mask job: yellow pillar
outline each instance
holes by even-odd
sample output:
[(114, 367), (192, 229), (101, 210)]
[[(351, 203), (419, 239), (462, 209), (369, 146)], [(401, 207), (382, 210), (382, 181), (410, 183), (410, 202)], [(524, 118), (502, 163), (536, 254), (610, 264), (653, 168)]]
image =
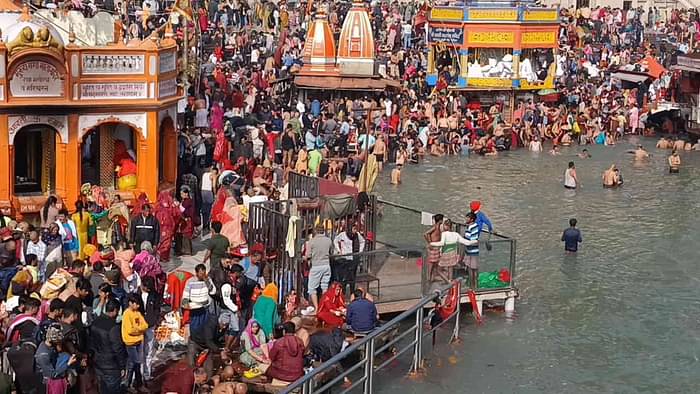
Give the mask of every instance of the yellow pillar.
[[(61, 137), (57, 136), (55, 139), (55, 162), (54, 160), (55, 168), (55, 186), (54, 184), (55, 193), (60, 196), (66, 196), (67, 179), (70, 177), (75, 177), (75, 174), (68, 174), (67, 171), (68, 167), (66, 164), (68, 148), (68, 141), (63, 141)], [(70, 136), (70, 130), (69, 132), (69, 138)]]
[(158, 118), (157, 111), (149, 111), (147, 114), (147, 123), (146, 138), (144, 138), (143, 133), (138, 132), (137, 175), (137, 190), (146, 193), (150, 201), (155, 201), (157, 197), (158, 187)]
[[(63, 167), (64, 171), (64, 181), (63, 183), (64, 193), (59, 195), (63, 200), (66, 207), (70, 210), (74, 209), (74, 204), (77, 200), (80, 194), (80, 189), (82, 176), (81, 157), (80, 151), (81, 141), (79, 141), (78, 114), (72, 114), (68, 116), (68, 125), (69, 141), (66, 147), (63, 164), (60, 162), (57, 155), (57, 168)], [(57, 175), (57, 191), (60, 186)]]
[(513, 67), (514, 77), (512, 77), (516, 80), (520, 80), (519, 70), (519, 66), (520, 56), (519, 52), (514, 52), (513, 57), (513, 64), (512, 62)]
[(434, 61), (435, 57), (435, 52), (434, 45), (430, 45), (429, 47), (428, 56), (428, 60), (427, 73), (430, 74), (434, 74), (436, 73)]
[(462, 78), (466, 78), (468, 74), (468, 69), (469, 65), (468, 60), (468, 53), (464, 50), (460, 50), (461, 54), (460, 53), (460, 58), (461, 70), (460, 75)]

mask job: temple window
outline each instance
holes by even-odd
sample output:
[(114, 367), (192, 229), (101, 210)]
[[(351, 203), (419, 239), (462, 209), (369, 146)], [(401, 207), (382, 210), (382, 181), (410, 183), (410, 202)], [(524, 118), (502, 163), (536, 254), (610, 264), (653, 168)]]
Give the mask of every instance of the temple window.
[(14, 137), (14, 176), (15, 180), (14, 187), (15, 194), (21, 195), (46, 194), (52, 192), (55, 187), (55, 151), (57, 134), (54, 128), (43, 125), (31, 125), (21, 129)]

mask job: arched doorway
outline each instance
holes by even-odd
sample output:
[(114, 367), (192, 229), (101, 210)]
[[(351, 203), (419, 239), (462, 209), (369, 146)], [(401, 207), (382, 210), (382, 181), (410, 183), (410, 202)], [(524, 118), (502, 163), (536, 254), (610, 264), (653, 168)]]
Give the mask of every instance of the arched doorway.
[[(132, 127), (123, 123), (104, 123), (92, 128), (82, 137), (81, 150), (81, 184), (88, 183), (110, 189), (119, 189), (117, 168), (124, 170), (136, 172), (138, 135)], [(133, 186), (137, 186), (134, 181)]]
[(56, 146), (57, 130), (50, 126), (41, 124), (33, 124), (22, 127), (14, 136), (13, 144), (14, 158), (14, 194), (19, 195), (42, 195), (54, 192), (56, 185)]
[(158, 165), (159, 183), (164, 183), (175, 184), (177, 179), (177, 167), (178, 163), (177, 148), (177, 135), (173, 119), (167, 115), (162, 121), (159, 128), (158, 147)]

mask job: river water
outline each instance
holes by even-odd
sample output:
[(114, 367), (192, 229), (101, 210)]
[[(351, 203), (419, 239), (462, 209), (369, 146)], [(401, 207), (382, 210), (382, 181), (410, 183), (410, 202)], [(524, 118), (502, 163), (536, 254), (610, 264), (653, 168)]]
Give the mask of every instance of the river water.
[[(483, 325), (477, 325), (472, 317), (464, 317), (460, 345), (443, 345), (430, 355), (426, 376), (413, 381), (403, 377), (404, 369), (389, 372), (391, 379), (382, 378), (377, 391), (383, 393), (641, 393), (700, 393), (700, 322), (700, 262), (699, 243), (700, 152), (682, 153), (683, 167), (679, 175), (669, 175), (665, 159), (670, 152), (654, 149), (655, 140), (632, 137), (614, 147), (588, 146), (592, 159), (575, 158), (579, 147), (564, 148), (560, 157), (520, 150), (495, 156), (428, 158), (420, 165), (408, 166), (402, 173), (403, 185), (390, 186), (386, 169), (378, 183), (377, 192), (383, 199), (462, 219), (470, 200), (479, 199), (498, 232), (518, 239), (516, 283), (520, 291), (514, 317), (487, 311)], [(570, 217), (577, 217), (584, 241), (577, 256), (565, 256), (560, 236)], [(600, 174), (614, 162), (621, 170), (626, 184), (620, 189), (602, 189)], [(561, 179), (569, 160), (574, 160), (583, 187), (577, 191), (564, 190)], [(629, 153), (640, 141), (653, 155), (649, 160), (637, 164)]]

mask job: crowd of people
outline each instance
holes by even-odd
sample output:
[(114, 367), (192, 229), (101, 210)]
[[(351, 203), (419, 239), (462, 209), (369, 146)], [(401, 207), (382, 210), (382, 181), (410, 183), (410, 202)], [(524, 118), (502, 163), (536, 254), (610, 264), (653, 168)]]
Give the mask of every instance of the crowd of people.
[[(694, 150), (696, 140), (684, 132), (684, 123), (667, 118), (655, 124), (650, 117), (653, 102), (678, 100), (679, 75), (668, 70), (676, 54), (697, 50), (700, 33), (697, 10), (674, 10), (664, 17), (658, 10), (596, 8), (588, 11), (561, 9), (560, 52), (550, 62), (555, 64), (557, 94), (555, 101), (520, 100), (508, 118), (504, 101), (484, 106), (473, 98), (447, 89), (455, 71), (445, 65), (436, 88), (426, 84), (425, 23), (427, 3), (374, 1), (369, 6), (381, 74), (401, 82), (400, 89), (379, 94), (311, 95), (305, 100), (293, 100), (277, 85), (300, 69), (306, 32), (315, 4), (257, 1), (210, 1), (192, 5), (191, 31), (199, 31), (201, 68), (191, 82), (179, 129), (177, 192), (125, 200), (98, 187), (86, 187), (70, 213), (56, 197), (49, 197), (34, 225), (0, 215), (0, 297), (5, 300), (0, 311), (8, 358), (18, 392), (39, 393), (148, 391), (146, 383), (155, 378), (153, 359), (166, 312), (180, 312), (188, 350), (185, 361), (168, 366), (162, 392), (246, 392), (255, 381), (283, 385), (300, 378), (316, 362), (325, 361), (380, 324), (371, 294), (355, 286), (356, 254), (366, 250), (363, 222), (348, 220), (331, 234), (324, 225), (317, 226), (304, 248), (308, 285), (282, 296), (270, 273), (271, 262), (264, 245), (247, 243), (246, 232), (250, 203), (286, 198), (289, 173), (296, 172), (358, 187), (363, 166), (381, 174), (385, 166), (391, 168), (391, 183), (400, 184), (402, 166), (420, 163), (422, 157), (472, 153), (496, 156), (499, 151), (523, 147), (534, 151), (574, 144), (614, 144), (626, 134), (674, 134), (671, 141), (663, 139), (658, 147), (675, 149), (668, 162), (672, 171), (680, 166), (679, 151)], [(480, 230), (493, 228), (477, 201), (471, 203), (466, 232), (458, 233), (451, 222), (438, 214), (425, 236), (432, 279), (450, 280), (459, 261), (458, 244), (464, 245), (472, 287), (477, 287)], [(166, 3), (145, 0), (140, 6), (128, 1), (125, 19), (132, 37), (143, 37), (165, 23)], [(645, 71), (640, 61), (649, 56), (666, 68), (651, 82), (628, 87), (611, 78), (611, 72), (628, 68)], [(195, 254), (193, 242), (202, 237), (207, 252), (194, 272), (165, 272), (163, 266), (173, 258)], [(339, 30), (349, 4), (329, 4), (328, 17), (332, 30)], [(621, 185), (622, 178), (613, 166), (603, 177), (604, 184)], [(573, 161), (565, 174), (565, 186), (575, 188), (578, 182)], [(94, 6), (120, 12), (124, 4), (103, 3)], [(331, 264), (332, 255), (345, 256), (341, 265)], [(93, 9), (92, 3), (73, 3), (72, 7)], [(653, 39), (663, 33), (665, 42)]]

